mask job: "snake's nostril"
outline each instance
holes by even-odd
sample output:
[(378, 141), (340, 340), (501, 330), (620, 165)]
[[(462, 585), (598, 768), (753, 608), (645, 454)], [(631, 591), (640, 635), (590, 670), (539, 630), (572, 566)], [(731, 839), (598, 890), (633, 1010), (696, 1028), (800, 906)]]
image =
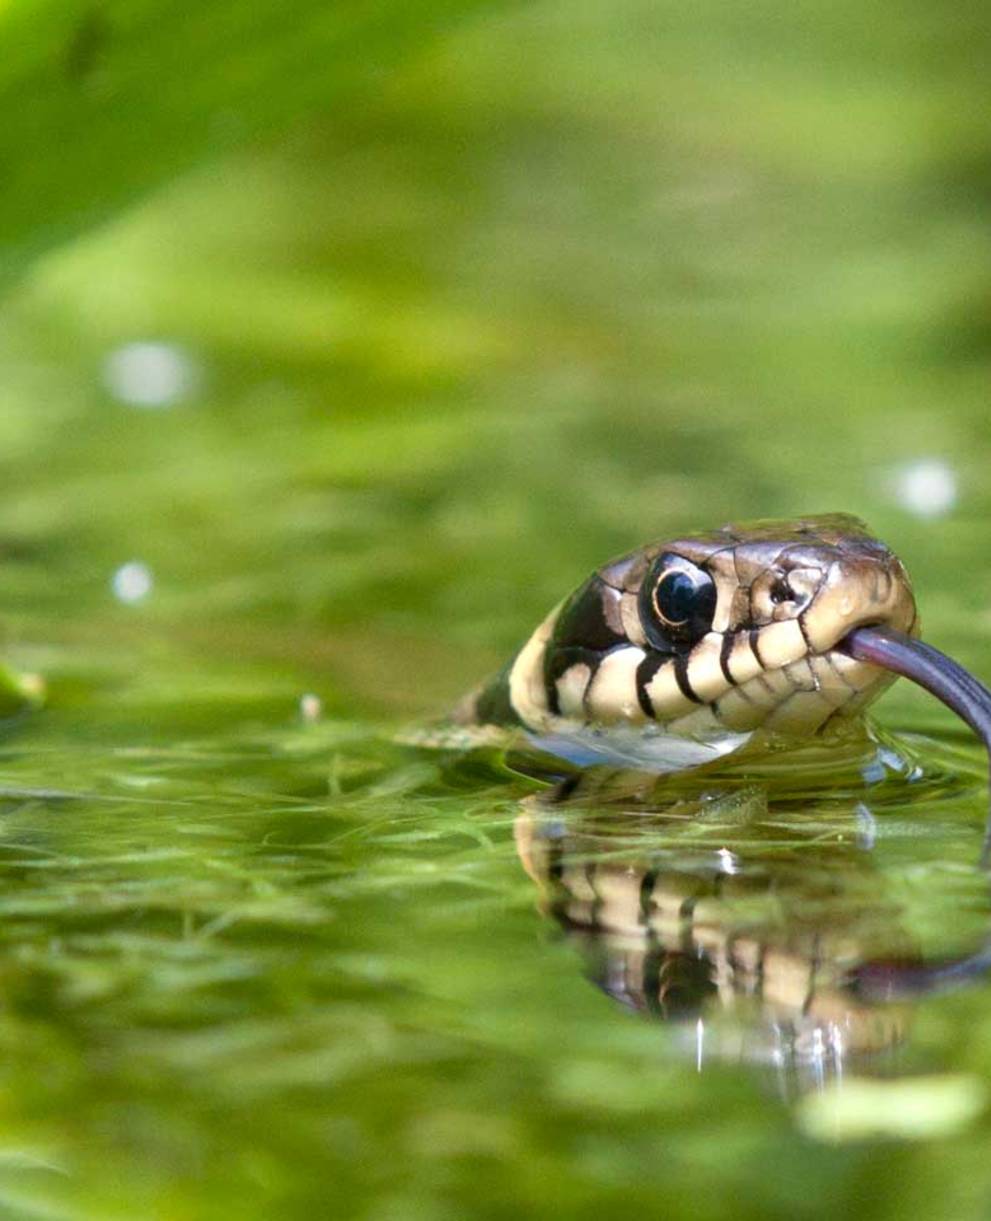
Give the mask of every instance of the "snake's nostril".
[(770, 588), (770, 598), (773, 604), (779, 604), (794, 600), (795, 595), (786, 577), (779, 577)]

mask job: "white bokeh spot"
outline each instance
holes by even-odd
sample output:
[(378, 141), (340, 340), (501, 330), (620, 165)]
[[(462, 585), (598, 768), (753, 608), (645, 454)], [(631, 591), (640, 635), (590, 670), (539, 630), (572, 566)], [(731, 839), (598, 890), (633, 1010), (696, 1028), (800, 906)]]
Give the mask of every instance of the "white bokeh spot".
[(131, 406), (150, 409), (169, 407), (190, 394), (198, 379), (197, 368), (187, 353), (175, 345), (158, 341), (135, 341), (116, 348), (107, 355), (103, 368), (103, 379), (107, 389), (118, 400)]
[(122, 565), (114, 572), (111, 584), (114, 595), (120, 602), (131, 605), (142, 602), (150, 593), (153, 587), (153, 579), (150, 569), (144, 564), (138, 561), (131, 561)]
[(947, 513), (955, 506), (958, 496), (958, 485), (956, 473), (946, 462), (936, 459), (923, 459), (907, 465), (896, 472), (894, 479), (894, 490), (896, 498), (903, 508), (920, 517), (936, 517)]

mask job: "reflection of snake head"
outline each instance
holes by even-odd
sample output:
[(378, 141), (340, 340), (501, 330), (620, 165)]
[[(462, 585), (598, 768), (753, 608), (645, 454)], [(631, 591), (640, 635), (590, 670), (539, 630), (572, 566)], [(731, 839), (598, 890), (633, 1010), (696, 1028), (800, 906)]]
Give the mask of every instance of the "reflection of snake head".
[(539, 802), (527, 801), (516, 822), (515, 833), (520, 860), (540, 889), (542, 910), (553, 917), (580, 951), (591, 979), (620, 1003), (666, 1021), (690, 1024), (699, 1037), (717, 1013), (723, 1014), (721, 1051), (749, 1058), (838, 1069), (846, 1058), (870, 1055), (893, 1047), (902, 1038), (905, 1016), (899, 1006), (872, 1002), (857, 986), (865, 967), (916, 963), (919, 957), (897, 921), (901, 911), (877, 895), (877, 879), (862, 855), (844, 852), (812, 869), (804, 856), (799, 863), (725, 871), (726, 857), (697, 853), (692, 864), (624, 851), (618, 856), (607, 835), (564, 825), (558, 818), (541, 819)]
[(835, 716), (853, 714), (881, 690), (891, 675), (835, 649), (857, 627), (880, 624), (909, 634), (916, 629), (916, 611), (909, 579), (897, 558), (853, 517), (839, 515), (784, 522), (757, 523), (646, 546), (598, 570), (547, 618), (499, 676), (460, 710), (464, 720), (517, 723), (545, 735), (576, 726), (662, 725), (673, 733), (697, 736), (744, 733), (760, 727), (788, 734), (812, 733)]

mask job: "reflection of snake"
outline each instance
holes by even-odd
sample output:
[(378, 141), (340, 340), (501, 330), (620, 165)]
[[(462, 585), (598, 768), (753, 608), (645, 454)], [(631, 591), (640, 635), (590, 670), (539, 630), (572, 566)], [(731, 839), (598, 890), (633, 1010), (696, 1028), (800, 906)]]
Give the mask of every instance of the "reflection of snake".
[(854, 517), (837, 515), (737, 526), (645, 547), (599, 569), (570, 597), (556, 607), (497, 676), (458, 706), (454, 719), (464, 726), (516, 726), (553, 750), (585, 763), (608, 757), (665, 770), (701, 762), (739, 746), (757, 729), (788, 736), (808, 735), (856, 714), (899, 673), (914, 679), (952, 707), (988, 742), (991, 738), (991, 694), (951, 660), (914, 638), (918, 622), (910, 582), (899, 560)]
[(515, 824), (515, 839), (522, 864), (541, 890), (543, 909), (554, 917), (581, 951), (591, 977), (615, 1000), (669, 1022), (708, 1022), (718, 1008), (735, 1017), (736, 1044), (720, 1049), (752, 1059), (814, 1064), (827, 1071), (839, 1069), (846, 1057), (875, 1054), (899, 1042), (906, 1017), (898, 1006), (880, 1005), (857, 991), (858, 973), (866, 969), (880, 975), (890, 963), (893, 978), (924, 964), (898, 923), (899, 907), (879, 893), (879, 878), (864, 853), (834, 847), (810, 860), (749, 865), (739, 861), (725, 871), (734, 854), (694, 853), (694, 861), (651, 850), (652, 836), (645, 833), (642, 852), (631, 846), (627, 830), (624, 849), (617, 853), (605, 828), (559, 818), (539, 801), (527, 800)]

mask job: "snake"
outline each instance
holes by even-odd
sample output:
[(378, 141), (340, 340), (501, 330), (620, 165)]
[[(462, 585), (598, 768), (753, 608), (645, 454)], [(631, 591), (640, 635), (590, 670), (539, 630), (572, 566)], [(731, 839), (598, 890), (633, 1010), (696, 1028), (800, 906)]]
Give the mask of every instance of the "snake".
[[(628, 767), (663, 773), (715, 763), (749, 745), (778, 746), (846, 738), (845, 729), (862, 726), (864, 710), (900, 675), (918, 684), (963, 718), (991, 751), (991, 691), (950, 657), (923, 640), (913, 584), (903, 563), (860, 519), (847, 513), (732, 524), (648, 543), (600, 566), (548, 613), (499, 670), (460, 701), (448, 719), (472, 741), (493, 742), (496, 735), (520, 735), (535, 748), (604, 773), (607, 786)], [(784, 1041), (797, 1061), (852, 1053), (872, 1055), (900, 1042), (905, 1013), (874, 1003), (903, 991), (929, 991), (989, 969), (991, 946), (947, 963), (928, 963), (894, 934), (879, 956), (871, 941), (885, 902), (839, 919), (837, 903), (809, 897), (805, 860), (785, 890), (775, 872), (738, 862), (730, 872), (707, 858), (695, 868), (656, 852), (631, 856), (560, 813), (574, 791), (568, 783), (523, 801), (514, 834), (522, 865), (540, 889), (542, 907), (580, 947), (596, 983), (625, 1006), (703, 1028), (715, 1002), (727, 1009), (756, 1004), (762, 1022), (751, 1052), (779, 1056)], [(728, 887), (743, 881), (783, 900), (788, 918), (756, 923), (727, 901)]]
[(912, 582), (901, 560), (854, 515), (835, 513), (793, 519), (737, 523), (645, 545), (601, 566), (550, 611), (499, 672), (461, 700), (450, 717), (457, 727), (521, 731), (534, 745), (582, 764), (616, 760), (665, 772), (695, 766), (734, 752), (758, 734), (773, 742), (823, 737), (858, 718), (899, 674), (917, 683), (961, 716), (991, 750), (991, 692), (959, 664), (923, 640)]

